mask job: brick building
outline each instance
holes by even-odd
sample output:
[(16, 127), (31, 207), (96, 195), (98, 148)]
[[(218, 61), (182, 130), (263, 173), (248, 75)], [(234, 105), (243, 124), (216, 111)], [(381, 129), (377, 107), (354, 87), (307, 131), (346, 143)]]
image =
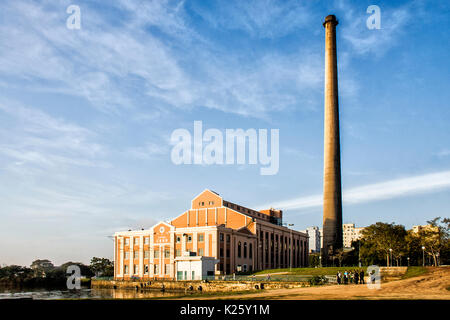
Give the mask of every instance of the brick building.
[[(116, 279), (126, 279), (131, 277), (146, 278), (162, 278), (183, 279), (182, 275), (187, 271), (181, 269), (187, 260), (192, 260), (194, 256), (205, 258), (198, 261), (215, 261), (214, 270), (207, 271), (207, 275), (230, 274), (240, 271), (248, 271), (275, 268), (299, 267), (307, 265), (308, 241), (308, 234), (288, 229), (282, 225), (282, 211), (272, 209), (257, 211), (225, 200), (216, 193), (210, 190), (205, 190), (191, 201), (191, 208), (169, 222), (160, 222), (149, 229), (145, 230), (128, 231), (115, 233), (114, 258)], [(201, 275), (195, 275), (196, 280)]]

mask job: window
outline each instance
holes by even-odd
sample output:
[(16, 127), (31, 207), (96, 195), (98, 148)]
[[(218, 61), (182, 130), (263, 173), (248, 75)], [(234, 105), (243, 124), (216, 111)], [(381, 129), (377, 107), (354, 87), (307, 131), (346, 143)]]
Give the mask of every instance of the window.
[(178, 249), (176, 251), (176, 257), (177, 257), (181, 256), (181, 251), (182, 250)]
[(230, 249), (227, 249), (226, 252), (226, 257), (229, 258), (230, 258)]
[(129, 258), (129, 253), (127, 250), (125, 253), (125, 258), (123, 259), (128, 260)]
[(144, 240), (144, 244), (148, 245), (149, 243), (149, 239), (150, 241), (149, 237), (145, 237)]
[(129, 238), (125, 238), (125, 245), (128, 246), (129, 244)]
[(190, 234), (188, 237), (188, 241), (186, 242), (191, 243), (192, 241), (192, 237)]
[(238, 258), (241, 258), (241, 243), (239, 240), (238, 245), (238, 254), (237, 252)]
[(134, 239), (134, 245), (138, 245), (139, 243), (139, 239), (140, 238), (136, 237)]
[(144, 259), (149, 259), (149, 254), (150, 252), (149, 251), (145, 251), (144, 254)]
[(129, 267), (130, 266), (126, 265), (124, 267), (124, 274), (129, 274)]
[(198, 242), (203, 242), (204, 240), (204, 235), (202, 234), (198, 234)]
[(220, 242), (223, 242), (224, 240), (224, 234), (222, 233), (220, 233), (219, 238), (220, 238)]
[(145, 266), (144, 264), (144, 274), (148, 274), (149, 270), (147, 263)]
[(198, 251), (198, 256), (203, 256), (204, 254), (204, 249), (203, 248), (199, 248)]
[(155, 250), (154, 253), (154, 258), (159, 258), (159, 250)]
[(209, 201), (209, 205), (214, 205), (214, 201)]
[(248, 243), (244, 242), (244, 246), (243, 255), (244, 258), (247, 258), (247, 244)]
[(170, 268), (169, 264), (165, 264), (164, 269), (165, 267), (165, 273), (166, 275), (170, 273)]
[(252, 258), (252, 250), (253, 252), (252, 247), (252, 243), (250, 243), (249, 246), (249, 258)]
[(155, 264), (154, 267), (154, 274), (159, 274), (159, 264)]
[(230, 235), (227, 235), (226, 238), (226, 242), (229, 243), (230, 243)]
[(139, 269), (138, 266), (139, 265), (134, 265), (134, 274), (138, 274)]
[(165, 256), (164, 254), (165, 258), (170, 258), (170, 250), (168, 249), (165, 250)]
[(138, 259), (139, 257), (139, 252), (138, 251), (134, 251), (134, 259)]
[(220, 248), (220, 257), (223, 257), (224, 253), (224, 249), (222, 248)]
[(179, 236), (176, 237), (176, 242), (179, 243), (181, 242), (181, 237)]

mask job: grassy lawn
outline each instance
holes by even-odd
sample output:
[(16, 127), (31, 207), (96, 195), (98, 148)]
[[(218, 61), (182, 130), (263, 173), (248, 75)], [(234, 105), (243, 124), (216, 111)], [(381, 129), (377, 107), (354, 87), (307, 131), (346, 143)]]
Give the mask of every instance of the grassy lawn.
[[(290, 274), (301, 275), (336, 275), (338, 271), (344, 272), (345, 270), (349, 271), (356, 270), (360, 270), (360, 268), (354, 267), (325, 267), (323, 268), (292, 268), (292, 272), (290, 272)], [(285, 268), (287, 269), (268, 269), (256, 272), (255, 275), (258, 275), (270, 273), (289, 272), (289, 268)]]
[(402, 277), (402, 279), (407, 279), (413, 277), (419, 276), (424, 274), (427, 273), (427, 269), (425, 267), (415, 266), (410, 266)]

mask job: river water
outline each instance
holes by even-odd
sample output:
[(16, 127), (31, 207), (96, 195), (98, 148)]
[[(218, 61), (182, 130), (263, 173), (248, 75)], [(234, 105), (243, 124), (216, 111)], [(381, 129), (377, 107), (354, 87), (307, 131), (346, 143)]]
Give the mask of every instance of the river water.
[(93, 289), (84, 288), (77, 290), (59, 290), (37, 289), (0, 289), (0, 299), (33, 299), (42, 300), (65, 299), (141, 299), (159, 297), (167, 297), (184, 295), (184, 292), (162, 292), (159, 290), (137, 290), (139, 291), (134, 290), (116, 289), (117, 290), (109, 289)]

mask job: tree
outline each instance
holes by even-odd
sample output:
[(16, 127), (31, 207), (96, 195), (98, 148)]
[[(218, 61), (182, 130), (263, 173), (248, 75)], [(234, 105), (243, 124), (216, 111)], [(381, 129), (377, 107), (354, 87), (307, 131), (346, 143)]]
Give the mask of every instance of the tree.
[(310, 253), (309, 256), (309, 266), (312, 267), (319, 267), (320, 265), (320, 253)]
[(444, 218), (441, 222), (441, 217), (437, 217), (427, 222), (429, 224), (425, 227), (420, 229), (417, 234), (421, 245), (425, 248), (424, 251), (432, 257), (434, 266), (439, 266), (439, 256), (443, 254), (446, 255), (445, 249), (448, 248), (448, 244), (450, 236), (450, 218)]
[(58, 267), (60, 268), (65, 272), (67, 272), (67, 268), (71, 265), (76, 265), (79, 267), (80, 267), (81, 276), (84, 276), (89, 278), (93, 276), (94, 274), (94, 273), (91, 269), (91, 267), (79, 262), (67, 262)]
[(40, 259), (33, 261), (30, 267), (34, 272), (35, 277), (46, 277), (47, 273), (48, 273), (55, 268), (53, 264), (50, 260), (46, 259)]
[(113, 276), (114, 274), (114, 263), (108, 259), (104, 258), (100, 258), (94, 257), (91, 260), (90, 268), (95, 274), (97, 276), (101, 275), (102, 276)]
[(362, 260), (371, 260), (372, 264), (376, 260), (386, 261), (386, 265), (390, 265), (390, 256), (392, 251), (392, 257), (398, 261), (406, 252), (406, 242), (405, 240), (407, 232), (403, 225), (399, 225), (377, 222), (364, 229), (362, 232), (361, 246), (361, 256)]
[(8, 266), (5, 266), (1, 268), (0, 269), (0, 278), (11, 279), (9, 280), (18, 279), (22, 279), (29, 278), (31, 275), (33, 271), (29, 268), (16, 265), (12, 265)]

